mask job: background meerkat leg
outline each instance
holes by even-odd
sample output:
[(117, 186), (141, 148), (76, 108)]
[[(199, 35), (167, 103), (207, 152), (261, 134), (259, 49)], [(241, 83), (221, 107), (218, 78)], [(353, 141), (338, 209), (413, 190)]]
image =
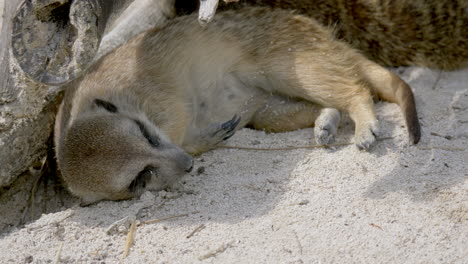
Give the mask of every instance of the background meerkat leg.
[(338, 125), (340, 121), (340, 114), (338, 110), (330, 108), (324, 108), (316, 104), (305, 101), (300, 101), (288, 98), (277, 96), (272, 96), (267, 102), (264, 107), (255, 114), (249, 124), (256, 129), (263, 130), (270, 132), (279, 132), (290, 131), (313, 126), (315, 123), (314, 134), (314, 138), (318, 144), (326, 144), (333, 143), (337, 130)]

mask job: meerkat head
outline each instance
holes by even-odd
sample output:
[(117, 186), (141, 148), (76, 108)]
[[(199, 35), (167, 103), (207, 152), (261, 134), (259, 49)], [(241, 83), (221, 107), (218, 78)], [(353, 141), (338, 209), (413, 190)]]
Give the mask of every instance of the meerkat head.
[(65, 133), (59, 147), (58, 161), (65, 182), (72, 193), (82, 198), (83, 202), (87, 204), (102, 200), (115, 200), (126, 199), (140, 195), (145, 190), (160, 190), (170, 185), (186, 173), (191, 171), (193, 164), (193, 158), (175, 144), (171, 143), (161, 131), (142, 114), (132, 114), (125, 110), (121, 111), (115, 104), (99, 99), (95, 99), (90, 111), (84, 113), (74, 120)]

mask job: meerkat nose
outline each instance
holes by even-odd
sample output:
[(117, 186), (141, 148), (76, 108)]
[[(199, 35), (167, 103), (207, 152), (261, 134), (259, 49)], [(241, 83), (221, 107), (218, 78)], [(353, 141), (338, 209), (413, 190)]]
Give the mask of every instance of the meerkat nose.
[(192, 171), (194, 163), (193, 157), (186, 153), (179, 153), (181, 154), (178, 158), (179, 165), (181, 169), (185, 169), (183, 170), (188, 173)]
[(193, 161), (192, 159), (190, 167), (185, 171), (188, 173), (190, 173), (193, 169)]

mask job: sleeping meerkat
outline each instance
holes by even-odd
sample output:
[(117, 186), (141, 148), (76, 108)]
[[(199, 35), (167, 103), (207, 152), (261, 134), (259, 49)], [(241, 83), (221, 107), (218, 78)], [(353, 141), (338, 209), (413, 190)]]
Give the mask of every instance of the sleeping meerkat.
[[(288, 9), (293, 9), (302, 14), (312, 17), (323, 25), (330, 26), (335, 29), (337, 37), (346, 41), (353, 47), (362, 51), (368, 58), (385, 66), (422, 66), (446, 70), (452, 70), (468, 66), (468, 0), (440, 0), (436, 1), (418, 0), (387, 0), (381, 1), (359, 0), (240, 0), (236, 3), (225, 3), (230, 1), (219, 0), (220, 9), (230, 9), (247, 5), (260, 5)], [(177, 11), (186, 13), (196, 11), (198, 0), (182, 1), (176, 0), (175, 5)]]
[(195, 16), (178, 17), (161, 28), (144, 32), (99, 60), (86, 74), (69, 85), (57, 117), (55, 132), (56, 153), (60, 170), (71, 192), (89, 203), (104, 199), (124, 199), (138, 195), (145, 189), (159, 190), (172, 183), (192, 168), (192, 155), (211, 149), (231, 136), (238, 129), (248, 125), (256, 128), (276, 132), (292, 130), (312, 126), (316, 118), (315, 137), (318, 142), (324, 144), (332, 141), (340, 118), (337, 109), (348, 112), (355, 125), (355, 145), (366, 150), (376, 139), (378, 124), (373, 108), (373, 96), (397, 103), (401, 107), (412, 143), (419, 142), (420, 130), (413, 94), (408, 85), (397, 76), (363, 56), (342, 42), (334, 40), (332, 34), (312, 19), (288, 11), (265, 8), (250, 8), (239, 11), (228, 11), (218, 14), (208, 27), (201, 28)]

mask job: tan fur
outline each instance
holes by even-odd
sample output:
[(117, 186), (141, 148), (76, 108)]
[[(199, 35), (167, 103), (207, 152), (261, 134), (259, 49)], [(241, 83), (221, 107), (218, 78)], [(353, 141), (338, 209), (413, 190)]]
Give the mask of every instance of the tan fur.
[[(56, 126), (56, 143), (58, 164), (71, 191), (88, 202), (104, 199), (122, 199), (140, 193), (128, 191), (137, 182), (141, 189), (161, 189), (183, 175), (191, 166), (191, 160), (187, 153), (197, 154), (212, 148), (232, 135), (236, 129), (247, 125), (271, 131), (285, 131), (310, 126), (318, 116), (317, 142), (329, 143), (333, 138), (340, 117), (335, 109), (320, 109), (319, 105), (348, 112), (355, 123), (355, 142), (358, 147), (366, 149), (375, 141), (378, 125), (373, 108), (373, 94), (400, 105), (404, 113), (412, 142), (418, 143), (420, 134), (414, 99), (410, 88), (394, 74), (367, 59), (344, 43), (335, 40), (330, 32), (311, 19), (286, 11), (261, 8), (250, 8), (239, 11), (228, 11), (221, 13), (205, 28), (199, 26), (195, 16), (177, 18), (164, 27), (143, 33), (108, 55), (91, 68), (89, 74), (71, 84), (67, 91)], [(151, 176), (143, 168), (152, 167)]]
[[(360, 50), (369, 58), (385, 66), (405, 66), (412, 65), (449, 70), (468, 66), (468, 0), (440, 0), (436, 1), (418, 0), (385, 0), (381, 1), (371, 0), (241, 0), (236, 4), (220, 2), (220, 10), (235, 8), (246, 4), (263, 5), (278, 8), (293, 9), (302, 14), (310, 16), (321, 23), (334, 29), (338, 38), (345, 40), (355, 48)], [(185, 12), (194, 11), (196, 7), (192, 6), (182, 9), (182, 1), (176, 1), (176, 7)]]

